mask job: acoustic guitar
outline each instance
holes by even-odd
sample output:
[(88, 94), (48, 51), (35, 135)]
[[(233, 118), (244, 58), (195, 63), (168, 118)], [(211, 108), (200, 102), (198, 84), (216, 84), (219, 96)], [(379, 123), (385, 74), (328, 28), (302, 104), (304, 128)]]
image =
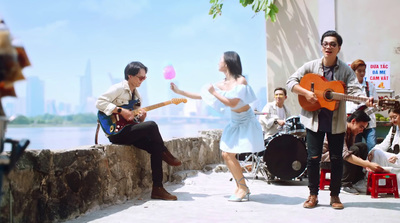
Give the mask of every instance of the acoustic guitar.
[[(379, 111), (383, 111), (387, 109), (387, 107), (374, 106), (373, 108), (370, 108), (363, 104), (357, 107), (356, 111), (358, 110), (362, 110), (368, 115), (370, 115), (374, 113)], [(394, 99), (399, 99), (400, 97), (400, 95), (397, 95), (392, 98)], [(383, 97), (379, 97), (381, 101), (383, 98)]]
[[(125, 127), (129, 125), (134, 125), (139, 123), (139, 109), (133, 110), (134, 100), (132, 100), (126, 105), (120, 106), (120, 107), (131, 110), (135, 118), (131, 121), (124, 119), (122, 115), (114, 113), (109, 116), (108, 116), (104, 113), (100, 111), (98, 111), (98, 119), (101, 126), (104, 132), (109, 135), (113, 135), (117, 134)], [(174, 98), (174, 99), (142, 108), (146, 111), (148, 111), (172, 104), (186, 103), (188, 99), (184, 98)]]
[[(308, 90), (312, 91), (316, 94), (318, 101), (315, 103), (310, 103), (303, 95), (298, 95), (298, 99), (301, 107), (307, 111), (315, 111), (321, 108), (325, 108), (331, 111), (337, 110), (339, 104), (338, 101), (343, 100), (357, 102), (364, 102), (368, 101), (369, 97), (359, 96), (353, 96), (344, 94), (346, 86), (344, 82), (340, 81), (329, 81), (321, 75), (311, 73), (307, 73), (300, 81), (300, 86)], [(377, 105), (384, 108), (399, 108), (400, 104), (398, 100), (386, 97), (374, 101)]]

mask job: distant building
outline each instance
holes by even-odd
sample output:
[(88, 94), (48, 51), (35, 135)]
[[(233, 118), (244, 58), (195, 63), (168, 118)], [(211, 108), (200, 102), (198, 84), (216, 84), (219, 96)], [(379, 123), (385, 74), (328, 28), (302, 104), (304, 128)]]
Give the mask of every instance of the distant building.
[(68, 115), (72, 113), (71, 108), (71, 104), (68, 103), (60, 102), (57, 107), (58, 115)]
[(30, 117), (44, 114), (45, 103), (44, 96), (44, 82), (37, 77), (36, 76), (32, 76), (27, 79), (26, 100), (26, 107), (27, 113), (26, 111), (27, 116), (31, 116)]
[(5, 115), (8, 117), (18, 115), (26, 115), (26, 99), (23, 97), (9, 97), (5, 98), (2, 98), (3, 108), (4, 106)]
[[(88, 60), (86, 68), (85, 75), (80, 77), (80, 101), (79, 106), (78, 113), (84, 113), (91, 112), (87, 110), (88, 106), (87, 101), (88, 103), (88, 98), (92, 98), (92, 88), (91, 69), (91, 65), (90, 60)], [(89, 105), (92, 106), (93, 106), (93, 104)]]
[(46, 109), (45, 113), (53, 115), (57, 115), (58, 113), (56, 107), (56, 101), (54, 100), (47, 100), (46, 103)]

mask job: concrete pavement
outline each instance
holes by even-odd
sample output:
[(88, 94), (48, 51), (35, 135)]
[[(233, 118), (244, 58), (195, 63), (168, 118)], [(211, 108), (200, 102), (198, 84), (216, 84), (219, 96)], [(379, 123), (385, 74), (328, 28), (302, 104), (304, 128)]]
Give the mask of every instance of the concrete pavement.
[(329, 206), (329, 190), (320, 191), (318, 207), (311, 209), (306, 209), (301, 206), (309, 194), (306, 178), (302, 181), (277, 181), (269, 184), (260, 176), (258, 180), (250, 177), (247, 183), (251, 190), (250, 201), (246, 202), (228, 202), (227, 200), (236, 187), (234, 181), (230, 181), (231, 173), (218, 173), (210, 171), (204, 173), (199, 171), (196, 176), (190, 177), (179, 184), (168, 183), (164, 185), (168, 191), (178, 196), (178, 201), (150, 200), (150, 193), (144, 194), (136, 199), (127, 202), (90, 213), (73, 220), (67, 221), (69, 223), (89, 222), (93, 223), (128, 222), (144, 222), (148, 223), (157, 222), (202, 222), (228, 223), (237, 222), (309, 222), (313, 221), (320, 222), (361, 222), (365, 223), (372, 222), (395, 222), (400, 220), (400, 199), (396, 199), (391, 195), (383, 195), (383, 197), (373, 199), (370, 195), (353, 195), (342, 191), (340, 195), (341, 200), (345, 207), (343, 210), (335, 210)]

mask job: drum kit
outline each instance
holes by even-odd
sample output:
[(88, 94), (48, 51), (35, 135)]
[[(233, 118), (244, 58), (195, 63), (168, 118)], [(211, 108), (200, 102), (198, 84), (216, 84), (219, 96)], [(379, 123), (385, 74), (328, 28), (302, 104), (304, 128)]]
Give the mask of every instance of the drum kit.
[(307, 157), (307, 153), (305, 141), (306, 133), (304, 125), (300, 123), (300, 116), (291, 116), (285, 120), (285, 124), (282, 131), (265, 140), (265, 145), (266, 149), (262, 152), (249, 154), (245, 156), (243, 161), (240, 161), (242, 166), (245, 171), (253, 176), (253, 178), (258, 178), (257, 174), (261, 174), (267, 181), (269, 183), (277, 177), (278, 179), (285, 180), (292, 180), (296, 178), (302, 180), (303, 175), (305, 174)]

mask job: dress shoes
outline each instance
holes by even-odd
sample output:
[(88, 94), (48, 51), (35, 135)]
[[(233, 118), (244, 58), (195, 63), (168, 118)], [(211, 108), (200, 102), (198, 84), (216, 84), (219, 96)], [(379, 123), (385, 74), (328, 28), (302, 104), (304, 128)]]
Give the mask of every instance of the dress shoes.
[(318, 200), (317, 195), (310, 195), (306, 201), (304, 202), (303, 207), (306, 208), (313, 208), (318, 204)]
[(330, 206), (331, 204), (332, 208), (337, 209), (343, 209), (344, 207), (340, 200), (341, 199), (337, 196), (331, 196), (330, 202)]
[(162, 160), (163, 160), (168, 164), (172, 166), (180, 166), (182, 163), (179, 159), (175, 158), (168, 150), (164, 150), (166, 151), (162, 152)]
[(153, 187), (151, 195), (151, 198), (154, 199), (171, 200), (177, 200), (177, 197), (174, 195), (172, 195), (166, 191), (163, 187)]

